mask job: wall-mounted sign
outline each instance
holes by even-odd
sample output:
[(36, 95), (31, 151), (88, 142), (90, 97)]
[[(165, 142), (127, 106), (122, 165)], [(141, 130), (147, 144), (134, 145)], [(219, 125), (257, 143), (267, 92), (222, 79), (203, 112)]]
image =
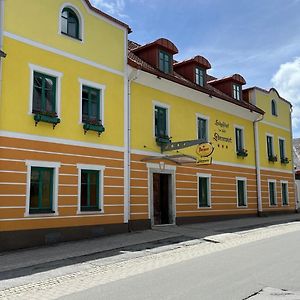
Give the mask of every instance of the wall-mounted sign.
[(212, 144), (210, 143), (204, 143), (197, 146), (196, 151), (197, 155), (200, 156), (197, 160), (196, 164), (201, 165), (211, 164), (212, 162), (212, 158), (211, 156), (214, 150), (214, 148)]
[[(227, 144), (230, 143), (232, 143), (232, 137), (225, 136), (228, 134), (227, 131), (229, 129), (230, 125), (229, 123), (224, 121), (216, 120), (214, 124), (215, 126), (215, 131), (213, 135), (213, 140), (219, 143), (227, 143), (225, 144), (226, 146), (225, 148), (228, 149), (228, 146), (226, 145)], [(224, 144), (222, 145), (218, 144), (218, 147), (220, 147), (220, 145), (223, 149), (224, 147)]]

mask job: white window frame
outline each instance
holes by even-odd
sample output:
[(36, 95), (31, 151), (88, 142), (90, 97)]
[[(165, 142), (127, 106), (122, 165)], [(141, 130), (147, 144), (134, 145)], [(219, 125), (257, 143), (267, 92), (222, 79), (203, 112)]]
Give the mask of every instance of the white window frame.
[[(77, 164), (78, 174), (78, 195), (77, 210), (77, 214), (94, 214), (92, 215), (99, 214), (104, 214), (104, 174), (105, 166), (99, 165), (81, 164)], [(99, 211), (81, 211), (81, 171), (83, 170), (92, 170), (99, 171)]]
[(246, 149), (245, 142), (245, 130), (244, 126), (236, 125), (234, 125), (234, 132), (235, 148), (235, 153), (236, 151), (237, 146), (236, 133), (236, 129), (240, 129), (242, 132), (242, 145), (243, 149)]
[[(232, 84), (233, 94), (233, 98), (238, 101), (241, 101), (242, 99), (242, 86), (239, 84), (234, 83)], [(237, 94), (237, 89), (240, 92), (238, 93)], [(236, 96), (238, 97), (235, 97), (235, 93), (236, 91)], [(237, 87), (235, 91), (235, 86)]]
[[(236, 191), (237, 207), (240, 208), (248, 208), (248, 204), (247, 189), (247, 178), (245, 177), (236, 177)], [(243, 181), (244, 183), (244, 194), (245, 204), (244, 206), (240, 206), (239, 204), (238, 193), (238, 181)]]
[[(289, 198), (288, 185), (288, 181), (284, 180), (282, 180), (280, 181), (281, 195), (281, 202), (282, 206), (289, 206)], [(286, 190), (287, 204), (283, 204), (282, 193), (282, 184), (286, 184), (287, 188)]]
[(156, 138), (155, 133), (155, 106), (158, 106), (166, 109), (167, 123), (166, 125), (167, 129), (167, 134), (170, 138), (170, 105), (154, 100), (152, 102), (152, 110), (153, 116), (152, 120), (153, 124), (153, 138)]
[[(271, 102), (271, 115), (274, 117), (278, 117), (277, 102), (275, 99), (272, 99)], [(273, 101), (275, 105), (275, 116), (272, 112), (272, 105)]]
[[(58, 34), (63, 37), (67, 38), (71, 38), (71, 39), (80, 43), (83, 43), (84, 41), (84, 20), (83, 16), (81, 12), (74, 4), (70, 3), (63, 3), (60, 8), (59, 12), (58, 21)], [(61, 22), (61, 18), (62, 12), (64, 8), (68, 8), (72, 10), (76, 15), (79, 21), (79, 38), (80, 40), (77, 39), (61, 33), (61, 27), (62, 29)]]
[[(272, 179), (268, 179), (268, 198), (269, 205), (270, 207), (274, 207), (278, 206), (277, 193), (277, 191), (276, 180)], [(270, 185), (269, 185), (270, 183), (274, 183), (274, 190), (275, 202), (274, 206), (272, 203), (271, 205), (270, 198)]]
[(59, 118), (60, 118), (61, 106), (61, 79), (64, 73), (36, 65), (29, 63), (30, 73), (29, 102), (29, 108), (28, 115), (33, 115), (32, 111), (33, 107), (33, 92), (34, 76), (34, 72), (38, 72), (47, 75), (51, 76), (56, 78), (56, 113), (58, 117)]
[(279, 158), (281, 161), (280, 152), (280, 140), (284, 141), (283, 142), (284, 156), (283, 158), (287, 157), (286, 156), (286, 139), (283, 137), (278, 137), (278, 144), (279, 154)]
[(199, 139), (198, 132), (198, 120), (199, 118), (204, 119), (206, 120), (207, 124), (206, 128), (207, 142), (209, 142), (209, 125), (210, 117), (205, 115), (199, 114), (201, 113), (196, 113), (196, 139)]
[[(26, 205), (24, 217), (29, 217), (51, 216), (57, 216), (58, 214), (58, 181), (59, 169), (61, 164), (60, 162), (44, 161), (26, 160), (25, 163), (27, 167), (26, 193)], [(31, 175), (31, 168), (33, 167), (50, 168), (54, 169), (53, 172), (53, 189), (52, 208), (54, 212), (55, 213), (49, 213), (31, 214), (29, 213), (30, 205), (30, 197)]]
[(83, 124), (82, 119), (82, 91), (83, 85), (93, 88), (98, 89), (100, 92), (100, 101), (99, 110), (100, 108), (99, 114), (103, 127), (104, 125), (104, 117), (105, 97), (105, 92), (106, 86), (102, 84), (88, 80), (80, 78), (79, 79), (80, 87), (79, 106), (79, 124)]
[(274, 147), (274, 135), (269, 133), (266, 133), (266, 141), (265, 139), (266, 143), (266, 149), (267, 161), (268, 159), (268, 144), (267, 139), (268, 135), (270, 137), (272, 137), (272, 152), (274, 156), (276, 155)]
[[(196, 174), (197, 178), (197, 208), (200, 209), (211, 209), (212, 206), (211, 201), (211, 174), (202, 173), (198, 173)], [(199, 178), (207, 178), (208, 180), (208, 205), (207, 207), (203, 207), (199, 205), (200, 201), (199, 196)]]

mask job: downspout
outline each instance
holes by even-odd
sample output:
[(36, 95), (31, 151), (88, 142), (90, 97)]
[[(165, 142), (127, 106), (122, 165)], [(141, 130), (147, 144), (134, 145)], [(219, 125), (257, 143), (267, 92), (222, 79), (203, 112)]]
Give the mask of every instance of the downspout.
[[(291, 117), (293, 109), (290, 106), (290, 113), (289, 117), (290, 125), (290, 134), (291, 152), (291, 161), (293, 176), (294, 187), (295, 201), (295, 211), (298, 212), (299, 205), (297, 204), (299, 204), (298, 200), (299, 202), (298, 196), (296, 183), (295, 170), (294, 165), (293, 146), (293, 134), (292, 121), (292, 117)], [(296, 155), (298, 155), (296, 151), (295, 150)]]
[(261, 216), (262, 214), (262, 206), (261, 187), (261, 177), (260, 158), (259, 139), (258, 122), (262, 121), (264, 117), (264, 115), (260, 116), (260, 117), (253, 121), (254, 134), (255, 144), (255, 155), (256, 171), (257, 191), (257, 196), (258, 216)]
[[(137, 79), (139, 75), (139, 70), (133, 69), (128, 75), (128, 68), (127, 71), (127, 81), (126, 85), (127, 93), (125, 108), (125, 117), (126, 121), (125, 128), (125, 158), (126, 166), (124, 172), (125, 172), (124, 181), (125, 192), (126, 204), (126, 215), (124, 215), (125, 223), (129, 223), (130, 219), (130, 190), (131, 180), (130, 176), (131, 170), (131, 82)], [(130, 229), (130, 223), (129, 225), (129, 231)]]
[[(0, 0), (0, 50), (4, 49), (3, 48), (3, 41), (4, 23), (4, 0)], [(0, 109), (1, 109), (2, 87), (2, 64), (3, 62), (1, 60), (4, 59), (0, 57)]]

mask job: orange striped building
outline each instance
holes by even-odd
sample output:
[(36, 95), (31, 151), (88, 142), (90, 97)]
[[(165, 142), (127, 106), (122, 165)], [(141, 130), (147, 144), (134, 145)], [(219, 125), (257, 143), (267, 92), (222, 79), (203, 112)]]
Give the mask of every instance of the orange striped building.
[(208, 60), (200, 55), (182, 62), (172, 58), (179, 51), (171, 41), (162, 38), (143, 46), (128, 40), (129, 26), (92, 7), (88, 0), (52, 0), (46, 5), (37, 0), (26, 0), (26, 8), (21, 0), (0, 1), (1, 24), (0, 29), (1, 68), (0, 105), (0, 251), (76, 239), (94, 237), (117, 232), (150, 228), (155, 225), (180, 224), (205, 220), (259, 215), (267, 213), (294, 212), (296, 208), (291, 151), (291, 137), (290, 104), (273, 89), (266, 91), (259, 88), (241, 89), (246, 80), (238, 74), (218, 79), (207, 74), (211, 66)]

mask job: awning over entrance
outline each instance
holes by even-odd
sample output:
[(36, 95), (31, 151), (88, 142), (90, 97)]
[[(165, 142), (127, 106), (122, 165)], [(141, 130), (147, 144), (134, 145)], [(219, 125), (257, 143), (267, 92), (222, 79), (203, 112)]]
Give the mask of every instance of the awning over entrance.
[(167, 160), (175, 163), (179, 165), (188, 164), (195, 164), (197, 161), (198, 160), (194, 157), (189, 155), (181, 154), (178, 154), (174, 155), (156, 156), (149, 156), (142, 159), (141, 161), (148, 162), (146, 161), (163, 160)]

